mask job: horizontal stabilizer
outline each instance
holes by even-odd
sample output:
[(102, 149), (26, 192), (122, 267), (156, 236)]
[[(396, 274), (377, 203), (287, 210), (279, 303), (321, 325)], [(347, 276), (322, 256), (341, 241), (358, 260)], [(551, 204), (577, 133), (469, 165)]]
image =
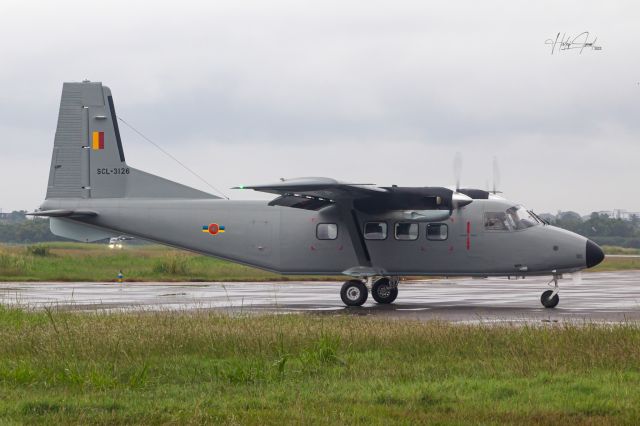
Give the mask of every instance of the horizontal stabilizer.
[(45, 210), (43, 211), (39, 211), (27, 213), (28, 216), (46, 217), (57, 218), (61, 217), (74, 218), (79, 218), (94, 217), (98, 215), (97, 212), (84, 210)]

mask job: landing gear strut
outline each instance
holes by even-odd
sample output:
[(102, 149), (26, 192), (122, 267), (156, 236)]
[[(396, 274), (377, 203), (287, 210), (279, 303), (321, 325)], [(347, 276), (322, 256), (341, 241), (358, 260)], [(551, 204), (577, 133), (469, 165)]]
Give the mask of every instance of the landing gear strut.
[(363, 305), (366, 301), (368, 297), (368, 290), (366, 286), (362, 281), (358, 280), (349, 280), (344, 283), (341, 289), (340, 295), (342, 300), (345, 305), (350, 306), (359, 306)]
[(397, 278), (391, 279), (386, 277), (382, 277), (375, 281), (372, 286), (371, 293), (375, 301), (380, 304), (389, 304), (393, 302), (397, 297), (398, 293), (397, 282)]
[(559, 291), (558, 280), (561, 276), (554, 272), (553, 277), (549, 284), (554, 283), (554, 290), (548, 290), (542, 293), (541, 297), (541, 301), (542, 305), (546, 308), (555, 308), (559, 302), (559, 298), (558, 293)]

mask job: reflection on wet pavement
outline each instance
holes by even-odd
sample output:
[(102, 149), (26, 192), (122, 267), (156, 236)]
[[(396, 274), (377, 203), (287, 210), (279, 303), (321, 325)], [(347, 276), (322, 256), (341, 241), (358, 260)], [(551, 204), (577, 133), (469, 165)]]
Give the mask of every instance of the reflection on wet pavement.
[(0, 283), (0, 303), (37, 309), (50, 306), (76, 310), (161, 310), (216, 309), (227, 312), (266, 313), (317, 312), (385, 316), (391, 318), (419, 319), (438, 319), (460, 322), (510, 322), (582, 320), (609, 321), (640, 320), (640, 270), (623, 272), (584, 273), (581, 280), (567, 278), (560, 281), (560, 303), (556, 309), (544, 309), (539, 302), (541, 292), (547, 289), (548, 277), (529, 278), (522, 280), (509, 280), (501, 278), (481, 279), (459, 278), (419, 281), (405, 281), (400, 283), (398, 300), (392, 305), (377, 305), (371, 297), (361, 308), (345, 308), (340, 299), (339, 294), (341, 282), (218, 283), (125, 283)]

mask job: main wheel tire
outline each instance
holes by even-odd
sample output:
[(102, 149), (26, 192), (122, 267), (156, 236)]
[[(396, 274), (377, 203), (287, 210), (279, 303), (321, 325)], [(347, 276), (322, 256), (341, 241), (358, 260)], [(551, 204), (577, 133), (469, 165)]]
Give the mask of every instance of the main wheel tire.
[(552, 298), (551, 295), (553, 294), (553, 290), (548, 290), (544, 292), (543, 292), (541, 296), (541, 301), (542, 305), (546, 308), (554, 308), (558, 305), (559, 301), (559, 297), (556, 293)]
[(382, 304), (389, 304), (393, 302), (397, 298), (398, 292), (397, 287), (392, 287), (391, 283), (389, 278), (384, 278), (384, 277), (375, 281), (375, 282), (372, 286), (371, 294), (376, 302)]
[(345, 305), (350, 306), (362, 306), (366, 301), (368, 297), (368, 292), (367, 288), (363, 282), (358, 280), (351, 280), (344, 283), (341, 289), (340, 296)]

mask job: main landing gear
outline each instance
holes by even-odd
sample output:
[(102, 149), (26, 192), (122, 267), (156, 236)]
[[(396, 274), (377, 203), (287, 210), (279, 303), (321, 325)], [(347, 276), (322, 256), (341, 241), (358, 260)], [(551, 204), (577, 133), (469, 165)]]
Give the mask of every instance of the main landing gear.
[(354, 280), (345, 281), (341, 289), (340, 295), (342, 300), (345, 305), (350, 306), (359, 306), (363, 305), (366, 301), (368, 297), (368, 290), (365, 284), (360, 280)]
[(562, 277), (555, 273), (554, 273), (553, 277), (549, 284), (554, 283), (554, 287), (553, 290), (547, 290), (541, 294), (541, 301), (542, 305), (546, 308), (554, 308), (559, 304), (559, 300), (558, 291), (559, 293), (558, 279)]
[[(397, 298), (398, 292), (398, 278), (380, 277), (371, 284), (371, 293), (375, 301), (380, 304), (388, 304), (393, 302)], [(348, 306), (362, 306), (366, 301), (368, 297), (368, 288), (362, 280), (353, 279), (345, 282), (342, 287), (340, 293), (342, 301)], [(369, 283), (373, 280), (369, 277)]]
[(374, 282), (371, 289), (371, 293), (375, 301), (380, 304), (389, 304), (396, 300), (398, 294), (397, 279), (393, 280), (386, 277), (384, 277), (379, 279)]

